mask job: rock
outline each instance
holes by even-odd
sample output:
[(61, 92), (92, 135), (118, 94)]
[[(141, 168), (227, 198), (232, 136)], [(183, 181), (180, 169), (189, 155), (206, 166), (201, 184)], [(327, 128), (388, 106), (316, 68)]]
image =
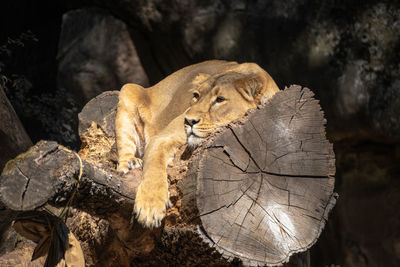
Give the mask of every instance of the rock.
[(123, 84), (131, 82), (147, 86), (148, 82), (147, 77), (142, 67), (126, 25), (121, 21), (108, 14), (97, 9), (81, 9), (68, 12), (63, 17), (63, 21), (58, 53), (59, 66), (58, 71), (58, 83), (59, 87), (72, 91), (82, 106), (89, 100), (104, 91), (111, 90), (119, 90)]

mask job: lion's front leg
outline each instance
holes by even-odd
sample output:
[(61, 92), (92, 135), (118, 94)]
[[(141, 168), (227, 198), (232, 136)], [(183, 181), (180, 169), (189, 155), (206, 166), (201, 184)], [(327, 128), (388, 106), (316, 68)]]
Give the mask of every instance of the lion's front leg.
[(142, 156), (144, 144), (144, 134), (143, 123), (140, 116), (137, 101), (140, 101), (141, 97), (143, 94), (143, 89), (140, 85), (128, 84), (122, 88), (120, 92), (118, 105), (115, 124), (116, 136), (118, 155), (118, 165), (117, 170), (126, 174), (131, 169), (142, 167), (142, 160), (135, 156)]
[(186, 142), (186, 135), (184, 131), (183, 116), (180, 116), (173, 121), (158, 135), (152, 138), (152, 139), (146, 148), (144, 159), (143, 180), (139, 186), (136, 194), (134, 210), (138, 221), (146, 227), (159, 227), (163, 218), (165, 217), (167, 208), (170, 204), (169, 199), (167, 173), (166, 171), (168, 160), (173, 157), (178, 148)]
[(160, 169), (152, 168), (144, 173), (144, 179), (138, 188), (135, 200), (134, 212), (135, 212), (137, 220), (143, 225), (150, 228), (155, 227), (159, 227), (163, 218), (165, 217), (167, 210), (170, 204), (169, 198), (168, 187), (167, 174), (165, 169)]

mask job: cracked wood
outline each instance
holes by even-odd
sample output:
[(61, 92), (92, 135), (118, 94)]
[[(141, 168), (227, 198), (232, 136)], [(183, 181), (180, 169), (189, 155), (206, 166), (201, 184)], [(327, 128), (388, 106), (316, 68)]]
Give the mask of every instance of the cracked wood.
[[(65, 204), (77, 184), (76, 180), (79, 169), (79, 161), (74, 154), (63, 149), (63, 147), (52, 141), (41, 141), (34, 146), (28, 151), (15, 159), (7, 165), (2, 175), (0, 183), (0, 196), (1, 202), (11, 209), (21, 211), (34, 210), (48, 203), (57, 206), (61, 206)], [(92, 213), (104, 216), (112, 214), (124, 207), (128, 209), (124, 212), (129, 214), (135, 195), (135, 186), (129, 187), (129, 180), (133, 180), (132, 185), (138, 185), (140, 180), (137, 176), (128, 180), (124, 184), (120, 182), (119, 175), (111, 170), (106, 170), (93, 164), (83, 161), (83, 175), (80, 182), (79, 193), (75, 198), (74, 206), (79, 207)]]
[[(141, 170), (136, 170), (127, 177), (121, 178), (113, 169), (115, 162), (115, 142), (114, 123), (117, 92), (107, 92), (97, 97), (86, 106), (80, 115), (80, 132), (82, 143), (80, 154), (83, 160), (83, 173), (77, 196), (73, 206), (108, 220), (115, 233), (118, 254), (128, 262), (140, 261), (137, 255), (143, 255), (154, 249), (145, 261), (158, 265), (169, 262), (180, 252), (187, 261), (191, 254), (194, 262), (221, 265), (230, 264), (217, 252), (210, 254), (210, 247), (216, 248), (227, 259), (238, 258), (246, 265), (278, 265), (288, 260), (294, 253), (304, 251), (316, 242), (325, 224), (329, 212), (333, 207), (337, 196), (333, 191), (335, 169), (332, 145), (326, 140), (323, 114), (318, 103), (309, 89), (298, 86), (293, 86), (275, 95), (270, 102), (251, 113), (241, 121), (229, 125), (203, 143), (187, 161), (177, 155), (168, 171), (170, 184), (171, 199), (174, 205), (166, 219), (163, 235), (170, 233), (173, 241), (179, 239), (179, 243), (157, 242), (157, 234), (134, 226), (132, 231), (128, 229), (136, 189), (141, 179)], [(0, 180), (0, 201), (13, 210), (34, 210), (46, 204), (58, 206), (65, 204), (76, 185), (79, 163), (75, 155), (64, 150), (55, 142), (41, 141), (8, 164)], [(194, 242), (193, 236), (201, 240)]]
[(196, 188), (195, 197), (205, 239), (227, 257), (238, 257), (245, 263), (251, 265), (276, 265), (287, 261), (292, 254), (306, 250), (315, 243), (325, 224), (328, 213), (334, 205), (337, 195), (333, 192), (335, 168), (335, 160), (332, 146), (326, 138), (324, 117), (317, 100), (313, 99), (313, 94), (309, 89), (298, 86), (292, 86), (277, 94), (263, 107), (252, 113), (243, 121), (231, 125), (213, 140), (205, 145), (206, 149), (194, 159), (196, 172), (190, 180), (196, 185), (189, 188)]

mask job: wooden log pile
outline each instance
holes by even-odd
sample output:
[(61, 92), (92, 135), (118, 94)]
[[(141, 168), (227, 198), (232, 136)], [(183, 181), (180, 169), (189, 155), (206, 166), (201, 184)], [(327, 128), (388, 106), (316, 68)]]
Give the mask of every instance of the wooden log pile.
[[(336, 201), (337, 194), (333, 192), (334, 185), (335, 163), (333, 150), (325, 135), (325, 120), (319, 104), (309, 89), (298, 86), (292, 86), (278, 93), (265, 105), (251, 112), (244, 118), (220, 129), (193, 152), (182, 148), (168, 168), (170, 198), (174, 206), (169, 210), (161, 228), (151, 230), (143, 228), (131, 218), (136, 189), (141, 180), (141, 170), (137, 169), (123, 177), (115, 171), (116, 155), (114, 122), (118, 92), (107, 92), (91, 100), (79, 114), (80, 124), (79, 129), (82, 145), (79, 155), (52, 141), (41, 141), (6, 165), (0, 179), (0, 201), (6, 208), (17, 212), (59, 208), (64, 206), (78, 185), (77, 193), (72, 204), (74, 208), (67, 224), (81, 242), (87, 263), (91, 265), (116, 266), (128, 266), (133, 263), (140, 266), (171, 265), (279, 265), (288, 261), (293, 254), (305, 251), (316, 242)], [(81, 169), (82, 175), (78, 183), (77, 178)]]

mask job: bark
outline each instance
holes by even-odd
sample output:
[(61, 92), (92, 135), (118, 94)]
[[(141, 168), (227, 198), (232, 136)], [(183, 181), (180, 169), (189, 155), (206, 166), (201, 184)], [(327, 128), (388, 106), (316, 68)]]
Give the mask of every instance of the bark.
[[(32, 144), (30, 139), (20, 121), (13, 107), (7, 97), (2, 87), (0, 85), (0, 171), (2, 170), (7, 161), (15, 157), (20, 153), (28, 149)], [(0, 255), (14, 250), (19, 240), (16, 234), (10, 227), (13, 212), (7, 209), (0, 203), (0, 240), (5, 240), (0, 243)], [(9, 256), (10, 261), (14, 256)]]
[(2, 87), (0, 85), (0, 170), (2, 169), (7, 161), (15, 157), (20, 153), (28, 149), (32, 144), (30, 139), (20, 121), (17, 115), (7, 97)]
[[(0, 189), (1, 202), (11, 209), (18, 211), (35, 210), (45, 206), (63, 207), (79, 183), (73, 207), (106, 222), (107, 227), (94, 226), (104, 238), (100, 255), (94, 244), (83, 246), (85, 253), (90, 254), (94, 264), (113, 266), (136, 264), (143, 266), (160, 265), (278, 265), (288, 261), (291, 255), (307, 250), (316, 242), (325, 224), (329, 212), (334, 206), (337, 194), (333, 193), (335, 166), (332, 146), (325, 138), (325, 119), (318, 103), (309, 89), (293, 86), (279, 93), (266, 105), (255, 110), (241, 120), (219, 130), (192, 153), (182, 148), (168, 168), (170, 195), (173, 206), (168, 212), (162, 227), (154, 230), (144, 229), (134, 221), (130, 223), (136, 189), (141, 180), (141, 170), (136, 170), (122, 178), (115, 170), (115, 135), (114, 131), (115, 107), (105, 104), (115, 101), (118, 94), (114, 92), (107, 92), (88, 103), (79, 116), (82, 148), (79, 152), (82, 164), (77, 155), (54, 142), (40, 141), (28, 151), (7, 164), (1, 178)], [(82, 220), (74, 220), (71, 227), (82, 241), (91, 229), (82, 230)], [(81, 168), (82, 177), (76, 181)], [(82, 213), (76, 212), (74, 216), (82, 217)]]

